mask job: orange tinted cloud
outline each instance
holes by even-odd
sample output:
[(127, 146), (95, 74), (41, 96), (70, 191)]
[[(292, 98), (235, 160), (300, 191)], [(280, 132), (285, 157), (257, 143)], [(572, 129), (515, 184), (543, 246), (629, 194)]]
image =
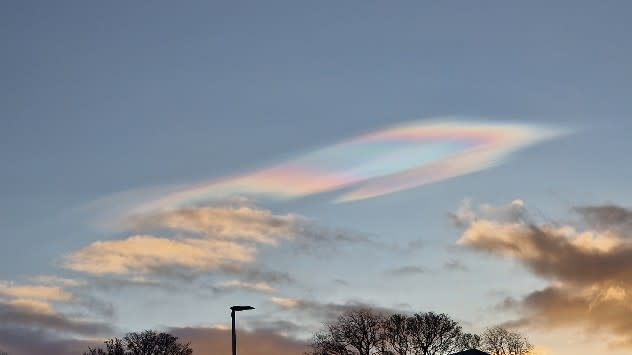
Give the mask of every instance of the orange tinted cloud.
[[(516, 326), (553, 327), (573, 327), (582, 326), (593, 334), (597, 333), (612, 345), (632, 348), (632, 263), (632, 232), (628, 229), (622, 230), (620, 226), (632, 221), (632, 212), (622, 207), (604, 206), (593, 206), (577, 210), (594, 229), (581, 230), (575, 225), (545, 224), (535, 224), (524, 210), (518, 215), (509, 213), (516, 205), (503, 208), (485, 208), (468, 214), (461, 210), (457, 215), (468, 216), (469, 220), (464, 224), (465, 230), (458, 242), (459, 245), (480, 251), (517, 260), (534, 273), (550, 281), (550, 285), (543, 289), (534, 291), (518, 300), (509, 299), (505, 301), (505, 307), (519, 311), (522, 317), (507, 324)], [(499, 216), (514, 216), (509, 218), (499, 218)], [(490, 217), (489, 210), (494, 217)]]
[(137, 228), (166, 228), (205, 235), (213, 238), (251, 241), (264, 244), (276, 245), (279, 238), (289, 239), (296, 234), (296, 225), (306, 219), (299, 216), (290, 214), (286, 215), (275, 215), (268, 210), (261, 209), (248, 206), (240, 206), (238, 207), (205, 207), (187, 208), (147, 215), (131, 217), (131, 225)]
[(0, 294), (6, 297), (54, 301), (69, 301), (72, 299), (72, 295), (59, 287), (53, 286), (25, 285), (17, 285), (7, 282), (0, 282)]
[(214, 270), (225, 264), (238, 263), (252, 263), (255, 259), (256, 249), (250, 246), (230, 241), (219, 240), (184, 238), (170, 239), (144, 235), (136, 235), (123, 240), (105, 241), (98, 241), (80, 250), (67, 255), (64, 264), (68, 269), (93, 274), (107, 274), (146, 273), (164, 267), (182, 267), (202, 271)]

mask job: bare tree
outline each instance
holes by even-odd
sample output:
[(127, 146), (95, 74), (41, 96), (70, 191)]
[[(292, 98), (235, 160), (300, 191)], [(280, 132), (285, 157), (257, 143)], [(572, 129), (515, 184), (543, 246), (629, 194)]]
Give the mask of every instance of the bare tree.
[(534, 346), (523, 336), (516, 332), (509, 331), (501, 327), (493, 327), (485, 330), (482, 336), (482, 345), (483, 349), (489, 352), (493, 355), (526, 355), (532, 352)]
[[(308, 355), (446, 355), (455, 352), (473, 349), (489, 349), (495, 355), (526, 355), (532, 347), (527, 340), (516, 333), (511, 333), (501, 328), (492, 328), (487, 330), (485, 337), (463, 332), (459, 323), (447, 315), (432, 312), (418, 313), (411, 315), (379, 313), (369, 309), (356, 309), (342, 314), (334, 321), (325, 324), (324, 329), (314, 335), (312, 343), (312, 350)], [(501, 347), (495, 346), (500, 341)]]
[(312, 351), (306, 354), (313, 355), (352, 355), (353, 351), (347, 348), (347, 344), (340, 343), (335, 339), (334, 339), (332, 334), (328, 331), (323, 331), (315, 334), (312, 340)]
[(476, 334), (467, 333), (463, 333), (458, 337), (455, 351), (463, 351), (473, 349), (479, 349), (481, 346), (481, 337)]
[(97, 348), (91, 348), (83, 355), (190, 355), (194, 352), (190, 347), (189, 343), (184, 344), (178, 342), (178, 338), (166, 333), (159, 333), (149, 330), (138, 333), (129, 333), (122, 339), (115, 338), (104, 341), (105, 349)]
[(408, 319), (407, 329), (409, 333), (412, 346), (413, 354), (418, 355), (440, 355), (447, 354), (458, 348), (458, 340), (462, 333), (461, 328), (456, 321), (452, 319), (446, 314), (437, 314), (433, 312), (427, 312), (425, 313), (417, 313)]
[(325, 331), (315, 334), (312, 344), (312, 354), (325, 355), (371, 355), (383, 353), (384, 348), (384, 344), (381, 332), (381, 328), (384, 317), (380, 314), (372, 310), (363, 308), (352, 310), (341, 315), (334, 321), (326, 324)]
[(411, 348), (410, 333), (408, 330), (408, 317), (400, 314), (394, 314), (384, 320), (382, 332), (384, 341), (389, 349), (396, 355), (408, 355)]

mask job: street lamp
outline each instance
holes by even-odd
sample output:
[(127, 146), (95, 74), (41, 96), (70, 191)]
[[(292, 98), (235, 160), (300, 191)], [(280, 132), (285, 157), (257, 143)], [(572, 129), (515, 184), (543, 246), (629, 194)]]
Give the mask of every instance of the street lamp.
[(242, 311), (251, 310), (255, 309), (254, 307), (250, 306), (234, 306), (230, 307), (231, 311), (232, 325), (232, 355), (236, 355), (236, 339), (235, 320), (235, 312)]

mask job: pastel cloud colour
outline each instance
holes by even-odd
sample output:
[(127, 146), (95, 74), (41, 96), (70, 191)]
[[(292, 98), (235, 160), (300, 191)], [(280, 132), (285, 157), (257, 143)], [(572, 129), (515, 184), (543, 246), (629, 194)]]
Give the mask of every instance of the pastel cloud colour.
[(511, 153), (528, 145), (560, 135), (560, 131), (531, 125), (503, 123), (478, 123), (448, 120), (435, 121), (421, 121), (403, 124), (353, 138), (303, 155), (295, 159), (250, 173), (223, 178), (190, 186), (140, 207), (134, 212), (142, 212), (150, 210), (177, 208), (235, 194), (282, 199), (296, 198), (341, 189), (347, 189), (335, 201), (342, 202), (355, 201), (379, 196), (482, 170), (494, 166)]

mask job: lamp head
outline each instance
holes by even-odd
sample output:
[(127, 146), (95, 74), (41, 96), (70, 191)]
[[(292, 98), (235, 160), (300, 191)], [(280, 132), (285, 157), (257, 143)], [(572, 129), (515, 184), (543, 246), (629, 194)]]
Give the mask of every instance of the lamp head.
[(243, 311), (256, 309), (254, 307), (250, 306), (233, 306), (229, 308), (231, 309), (231, 310), (236, 312), (237, 311)]

